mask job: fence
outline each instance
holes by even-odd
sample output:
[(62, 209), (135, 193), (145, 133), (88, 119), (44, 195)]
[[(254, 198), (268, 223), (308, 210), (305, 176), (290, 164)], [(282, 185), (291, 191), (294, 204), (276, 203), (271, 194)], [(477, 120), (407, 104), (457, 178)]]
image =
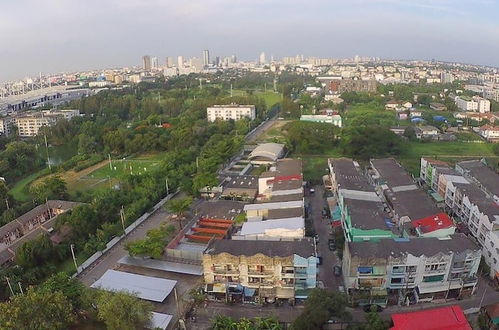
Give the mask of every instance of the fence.
[(177, 190), (176, 192), (168, 195), (157, 203), (153, 208), (153, 210), (151, 213), (147, 212), (140, 217), (126, 228), (125, 227), (125, 232), (123, 235), (117, 236), (112, 239), (106, 244), (106, 248), (103, 250), (95, 253), (81, 264), (77, 269), (77, 273), (73, 274), (72, 277), (75, 277), (96, 262), (100, 257), (111, 249), (117, 244), (131, 232), (145, 221), (153, 214), (162, 207), (165, 203), (176, 195), (179, 191)]

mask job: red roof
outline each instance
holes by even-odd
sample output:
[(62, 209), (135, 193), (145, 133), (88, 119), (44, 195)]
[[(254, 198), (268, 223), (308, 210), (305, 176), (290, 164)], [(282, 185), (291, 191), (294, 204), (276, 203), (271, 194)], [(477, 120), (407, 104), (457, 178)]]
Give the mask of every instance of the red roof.
[(414, 312), (406, 313), (393, 314), (392, 319), (394, 326), (389, 330), (472, 330), (472, 328), (467, 321), (461, 308), (458, 304), (451, 306)]
[(438, 214), (427, 217), (413, 221), (412, 220), (412, 225), (415, 229), (419, 227), (423, 233), (427, 233), (435, 231), (440, 229), (444, 229), (449, 228), (455, 226), (453, 222), (446, 213), (438, 213)]

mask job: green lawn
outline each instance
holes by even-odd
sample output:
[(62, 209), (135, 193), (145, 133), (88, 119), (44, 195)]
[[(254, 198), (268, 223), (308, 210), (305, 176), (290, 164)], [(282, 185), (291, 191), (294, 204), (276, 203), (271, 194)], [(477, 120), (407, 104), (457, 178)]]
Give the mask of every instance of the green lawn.
[(30, 183), (42, 176), (49, 174), (49, 168), (45, 168), (41, 170), (32, 174), (17, 182), (9, 192), (16, 200), (23, 202), (30, 201), (31, 199), (28, 191)]
[(263, 98), (266, 103), (267, 109), (269, 109), (273, 106), (278, 103), (282, 101), (282, 96), (280, 93), (276, 93), (272, 91), (268, 91), (266, 92), (255, 92), (255, 94), (253, 95)]
[(419, 174), (420, 162), (420, 157), (425, 156), (441, 160), (448, 161), (452, 163), (465, 159), (487, 157), (494, 157), (493, 148), (494, 144), (486, 143), (449, 142), (433, 142), (423, 143), (416, 141), (412, 142), (408, 142), (408, 148), (398, 157), (401, 163), (413, 174)]
[(135, 159), (117, 160), (112, 160), (110, 167), (109, 164), (102, 167), (89, 174), (88, 177), (97, 179), (118, 178), (122, 177), (126, 174), (143, 174), (153, 170), (158, 166), (160, 162), (158, 159), (154, 159), (134, 158)]

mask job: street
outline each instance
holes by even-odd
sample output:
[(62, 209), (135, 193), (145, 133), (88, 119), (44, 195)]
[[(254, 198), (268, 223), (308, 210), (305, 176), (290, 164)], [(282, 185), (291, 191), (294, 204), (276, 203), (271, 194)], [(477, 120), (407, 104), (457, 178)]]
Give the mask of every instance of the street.
[(316, 234), (319, 234), (319, 242), (317, 245), (318, 254), (322, 257), (322, 265), (319, 266), (319, 273), (318, 280), (322, 281), (327, 289), (334, 290), (338, 290), (338, 287), (343, 285), (342, 277), (335, 276), (333, 273), (333, 265), (342, 265), (334, 252), (329, 250), (328, 241), (332, 237), (329, 233), (330, 226), (327, 219), (323, 219), (322, 212), (323, 208), (326, 206), (326, 202), (323, 196), (324, 192), (324, 188), (321, 184), (314, 187), (315, 193), (306, 197), (306, 202), (310, 203), (311, 207), (311, 215)]

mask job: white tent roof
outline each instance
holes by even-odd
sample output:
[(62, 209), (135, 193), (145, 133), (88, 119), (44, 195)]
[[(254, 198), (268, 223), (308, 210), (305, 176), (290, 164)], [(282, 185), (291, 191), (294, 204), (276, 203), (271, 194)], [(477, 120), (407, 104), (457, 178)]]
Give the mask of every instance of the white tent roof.
[(154, 329), (158, 328), (162, 329), (166, 329), (171, 321), (173, 317), (173, 315), (154, 312), (152, 312), (151, 326), (147, 328)]
[(108, 270), (102, 277), (91, 285), (92, 288), (97, 288), (109, 291), (124, 291), (137, 294), (138, 297), (142, 299), (158, 302), (164, 301), (176, 285), (177, 281), (129, 273), (112, 270)]
[(304, 229), (305, 225), (304, 223), (304, 219), (300, 217), (295, 218), (291, 218), (272, 220), (268, 220), (257, 222), (245, 222), (242, 227), (240, 234), (243, 235), (247, 235), (264, 234), (267, 230), (280, 229), (284, 231), (292, 230)]

